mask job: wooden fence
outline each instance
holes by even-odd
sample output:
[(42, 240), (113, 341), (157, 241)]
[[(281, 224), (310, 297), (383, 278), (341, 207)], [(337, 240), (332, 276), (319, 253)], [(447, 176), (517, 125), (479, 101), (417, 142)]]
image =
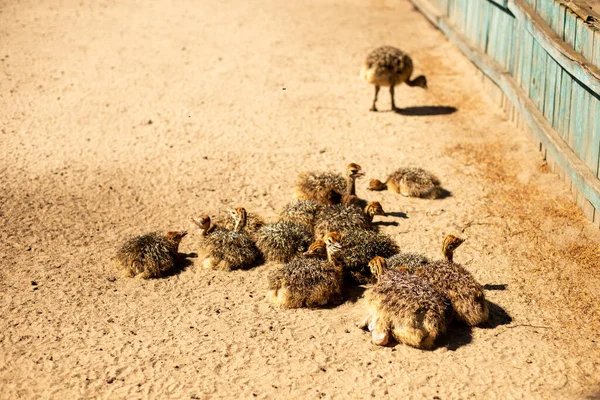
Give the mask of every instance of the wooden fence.
[(411, 0), (415, 6), (455, 44), (481, 71), (486, 88), (518, 126), (523, 127), (540, 147), (551, 169), (562, 177), (571, 188), (575, 200), (590, 220), (600, 227), (600, 26), (593, 8), (584, 1), (526, 0)]

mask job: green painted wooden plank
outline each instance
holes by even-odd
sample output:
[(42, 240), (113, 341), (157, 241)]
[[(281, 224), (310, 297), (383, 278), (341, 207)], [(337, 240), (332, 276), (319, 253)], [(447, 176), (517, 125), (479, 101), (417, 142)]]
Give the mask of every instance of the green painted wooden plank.
[(546, 71), (544, 95), (544, 102), (543, 113), (545, 118), (550, 124), (554, 125), (554, 116), (558, 98), (556, 95), (560, 88), (559, 84), (557, 82), (557, 77), (560, 77), (559, 72), (559, 67), (555, 60), (548, 56), (547, 55)]
[[(560, 8), (559, 4), (555, 1), (551, 1), (548, 10), (548, 23), (552, 30), (558, 34), (559, 30), (559, 24)], [(564, 13), (563, 15), (563, 19), (560, 23), (564, 25)]]
[(591, 132), (589, 131), (590, 113), (590, 106), (591, 98), (587, 88), (583, 87), (578, 84), (579, 88), (579, 107), (576, 111), (577, 115), (574, 136), (574, 149), (580, 158), (585, 162), (587, 150), (590, 144), (591, 136)]
[(556, 129), (557, 132), (562, 139), (566, 141), (568, 137), (570, 112), (571, 106), (571, 91), (573, 79), (571, 75), (568, 72), (561, 68), (561, 77), (560, 96), (558, 104), (558, 119)]
[(466, 0), (462, 0), (462, 7), (461, 12), (463, 16), (462, 23), (461, 32), (466, 33), (468, 30), (468, 26), (470, 22), (468, 19), (469, 13), (469, 5), (470, 1)]
[(557, 24), (557, 28), (555, 31), (558, 37), (564, 40), (564, 29), (565, 25), (566, 7), (562, 2), (559, 6), (559, 11)]
[(454, 15), (455, 20), (454, 21), (454, 26), (458, 31), (462, 33), (463, 20), (463, 16), (462, 12), (463, 4), (465, 0), (455, 0), (455, 6), (456, 4)]
[(549, 22), (548, 12), (549, 4), (553, 1), (551, 0), (537, 0), (535, 7), (535, 9), (538, 15), (547, 23)]
[(464, 31), (465, 35), (469, 40), (471, 44), (476, 43), (476, 30), (477, 26), (475, 16), (475, 12), (477, 8), (479, 2), (472, 2), (466, 10), (465, 27)]
[(565, 14), (565, 21), (563, 39), (566, 42), (572, 47), (574, 48), (575, 44), (576, 32), (576, 23), (577, 17), (574, 13), (569, 10), (567, 10)]
[(576, 41), (575, 46), (575, 50), (584, 57), (588, 61), (592, 62), (593, 58), (593, 41), (594, 43), (593, 31), (589, 27), (582, 19), (578, 18), (577, 23)]
[[(596, 157), (598, 160), (596, 168), (596, 176), (600, 179), (600, 98), (595, 98), (594, 107), (594, 124), (593, 137), (594, 139), (592, 144), (593, 148), (588, 165), (593, 165), (593, 161)], [(596, 209), (600, 212), (600, 207), (596, 207)]]
[(570, 110), (570, 117), (567, 142), (576, 154), (581, 158), (580, 147), (582, 141), (581, 136), (582, 126), (584, 117), (583, 106), (583, 94), (584, 90), (578, 82), (575, 79), (572, 83), (571, 105)]
[(551, 123), (554, 128), (558, 134), (559, 118), (559, 109), (561, 93), (562, 78), (563, 70), (557, 62), (557, 66), (555, 82), (555, 86), (551, 88), (553, 90), (555, 99), (554, 100), (554, 114), (553, 119)]
[(486, 30), (482, 31), (481, 42), (482, 45), (481, 50), (486, 53), (488, 50), (490, 39), (491, 20), (492, 12), (493, 5), (488, 2), (483, 2), (482, 12), (484, 15), (484, 21), (485, 29)]
[(514, 74), (516, 60), (515, 49), (516, 44), (515, 41), (515, 30), (516, 20), (511, 16), (507, 16), (508, 20), (507, 29), (507, 46), (505, 51), (506, 55), (505, 62), (505, 67), (510, 74)]
[(473, 44), (477, 45), (480, 35), (480, 30), (484, 28), (481, 24), (481, 16), (484, 2), (472, 2), (470, 5), (471, 18), (470, 22), (471, 28), (471, 33), (470, 38)]
[(532, 57), (531, 78), (529, 89), (529, 96), (538, 109), (543, 113), (544, 111), (544, 96), (546, 77), (547, 54), (540, 44), (534, 40)]
[(490, 4), (487, 11), (489, 15), (489, 20), (488, 39), (486, 48), (486, 52), (490, 57), (495, 58), (494, 56), (497, 49), (497, 44), (496, 46), (498, 36), (497, 31), (498, 19), (497, 8)]
[(502, 65), (501, 60), (503, 56), (502, 51), (503, 38), (503, 34), (502, 23), (503, 23), (502, 16), (502, 11), (497, 7), (493, 7), (493, 15), (494, 23), (493, 46), (493, 52), (490, 54), (493, 59), (501, 65)]
[(600, 99), (597, 94), (586, 91), (586, 107), (584, 111), (587, 115), (587, 123), (584, 127), (584, 140), (583, 149), (584, 155), (583, 160), (593, 172), (597, 174), (597, 169), (600, 146)]
[(522, 43), (523, 50), (521, 56), (522, 56), (521, 73), (521, 80), (520, 85), (527, 94), (529, 92), (529, 88), (531, 77), (533, 45), (534, 40), (531, 34), (527, 30), (523, 30), (521, 39)]
[(485, 52), (489, 27), (489, 14), (488, 9), (490, 6), (488, 2), (477, 2), (479, 8), (479, 12), (478, 23), (479, 27), (477, 32), (476, 47), (481, 51)]
[(516, 83), (520, 85), (520, 83), (522, 80), (522, 71), (524, 48), (524, 44), (522, 40), (524, 28), (521, 24), (516, 23), (516, 27), (514, 31), (515, 37), (516, 37), (515, 41), (516, 45), (515, 53), (516, 57), (515, 64), (515, 70), (513, 76)]

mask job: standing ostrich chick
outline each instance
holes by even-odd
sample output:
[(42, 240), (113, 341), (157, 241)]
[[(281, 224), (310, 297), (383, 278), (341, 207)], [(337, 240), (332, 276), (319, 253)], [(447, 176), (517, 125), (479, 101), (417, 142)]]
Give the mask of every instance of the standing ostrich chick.
[(390, 91), (392, 110), (397, 111), (394, 96), (394, 86), (404, 83), (412, 87), (416, 86), (427, 89), (427, 81), (425, 76), (421, 75), (412, 80), (410, 79), (413, 72), (413, 63), (411, 58), (403, 51), (391, 46), (382, 46), (372, 51), (366, 58), (361, 71), (361, 77), (368, 83), (375, 85), (375, 93), (372, 106), (370, 111), (377, 111), (376, 104), (379, 91), (381, 86), (388, 86)]

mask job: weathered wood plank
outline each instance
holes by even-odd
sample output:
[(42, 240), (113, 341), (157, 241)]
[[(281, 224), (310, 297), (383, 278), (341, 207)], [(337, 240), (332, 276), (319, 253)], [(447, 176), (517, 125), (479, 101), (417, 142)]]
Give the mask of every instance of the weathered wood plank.
[(586, 24), (583, 20), (578, 18), (577, 21), (576, 31), (575, 46), (574, 48), (576, 52), (580, 54), (587, 60), (591, 62), (593, 58), (593, 32)]
[(540, 44), (534, 41), (533, 43), (532, 70), (529, 92), (529, 96), (540, 112), (544, 113), (544, 98), (546, 75), (547, 54)]
[(586, 113), (583, 108), (584, 104), (584, 90), (576, 80), (572, 84), (570, 119), (567, 143), (580, 158), (584, 159), (581, 154), (582, 132)]
[(591, 135), (592, 137), (588, 156), (586, 158), (586, 163), (595, 174), (600, 178), (600, 98), (595, 96), (591, 98), (592, 102), (592, 106), (590, 107), (591, 117), (593, 116), (593, 124), (590, 124), (592, 131)]
[(563, 36), (563, 40), (567, 43), (574, 49), (575, 45), (576, 31), (576, 26), (577, 16), (572, 11), (567, 9), (565, 15), (565, 24)]
[(546, 72), (544, 96), (544, 102), (543, 113), (547, 121), (554, 126), (555, 108), (558, 104), (558, 98), (556, 94), (560, 89), (560, 73), (558, 64), (551, 57), (547, 56)]
[(537, 0), (536, 4), (535, 5), (535, 9), (538, 15), (547, 23), (549, 23), (549, 19), (548, 12), (549, 4), (554, 1), (552, 0)]
[(573, 80), (572, 76), (568, 72), (561, 68), (561, 77), (560, 96), (558, 102), (558, 119), (556, 129), (560, 137), (564, 140), (568, 140), (569, 124), (571, 105), (572, 84)]
[(524, 91), (528, 94), (531, 78), (531, 72), (533, 52), (533, 36), (525, 28), (521, 32), (521, 43), (523, 50), (520, 55), (522, 59), (521, 70), (521, 79), (520, 84)]
[(509, 22), (507, 27), (508, 35), (508, 39), (507, 43), (506, 54), (505, 67), (509, 73), (514, 74), (517, 56), (516, 57), (517, 45), (517, 41), (515, 33), (516, 21), (512, 16), (507, 16)]
[(593, 35), (594, 39), (593, 50), (592, 62), (596, 67), (600, 68), (600, 31), (598, 30), (594, 30)]
[(580, 157), (593, 172), (595, 172), (596, 160), (590, 163), (589, 160), (595, 157), (597, 158), (597, 152), (593, 152), (593, 148), (597, 150), (600, 145), (600, 140), (594, 136), (595, 117), (594, 112), (596, 109), (596, 104), (598, 101), (595, 95), (584, 89), (584, 102), (582, 112), (584, 115), (584, 120), (582, 124), (582, 139), (579, 151)]
[(557, 29), (555, 30), (557, 37), (563, 40), (564, 36), (565, 14), (566, 16), (566, 7), (562, 2), (559, 6), (559, 12), (557, 24)]
[(489, 8), (491, 5), (487, 2), (477, 2), (480, 9), (479, 18), (479, 26), (477, 38), (476, 43), (476, 47), (480, 50), (484, 52), (486, 51), (488, 37), (490, 17)]
[(475, 44), (477, 40), (477, 31), (479, 27), (475, 21), (477, 21), (477, 14), (479, 7), (480, 2), (469, 2), (466, 11), (467, 15), (466, 24), (464, 31), (469, 40), (471, 44)]
[(559, 23), (564, 24), (564, 13), (562, 22), (560, 20), (560, 7), (558, 2), (554, 1), (550, 1), (550, 4), (548, 10), (548, 23), (550, 27), (554, 32), (559, 33)]

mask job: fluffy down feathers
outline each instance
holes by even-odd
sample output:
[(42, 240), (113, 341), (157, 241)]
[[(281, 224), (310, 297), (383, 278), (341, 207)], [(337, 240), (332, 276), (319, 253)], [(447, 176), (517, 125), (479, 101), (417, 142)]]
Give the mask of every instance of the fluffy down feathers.
[(353, 205), (338, 204), (329, 206), (322, 207), (316, 215), (314, 229), (316, 238), (321, 238), (328, 232), (334, 231), (341, 233), (356, 229), (371, 229), (374, 227), (366, 214), (358, 207)]
[(283, 207), (279, 214), (279, 220), (304, 225), (308, 230), (312, 231), (314, 227), (315, 216), (324, 205), (314, 200), (295, 200)]
[(400, 253), (386, 259), (387, 265), (389, 269), (396, 269), (405, 266), (410, 270), (414, 270), (419, 266), (424, 265), (430, 262), (427, 258), (419, 254), (413, 253)]
[(244, 232), (237, 232), (217, 227), (203, 238), (201, 245), (200, 256), (205, 258), (204, 265), (209, 268), (221, 270), (248, 269), (256, 265), (260, 260), (260, 253), (250, 236)]
[(394, 86), (404, 82), (409, 79), (413, 71), (413, 66), (412, 59), (405, 53), (401, 50), (391, 46), (382, 46), (369, 53), (365, 60), (362, 72), (362, 76), (365, 81), (380, 86)]
[(341, 298), (342, 272), (332, 264), (326, 261), (313, 258), (296, 258), (287, 264), (271, 272), (268, 277), (268, 296), (271, 301), (283, 308), (318, 307), (330, 303), (337, 303)]
[(400, 249), (391, 237), (384, 234), (368, 230), (355, 230), (346, 232), (342, 238), (342, 245), (344, 250), (341, 256), (341, 260), (344, 266), (345, 271), (352, 279), (361, 284), (373, 282), (373, 278), (368, 265), (374, 257), (379, 256), (386, 258), (399, 253)]
[(170, 270), (175, 266), (178, 252), (178, 247), (181, 240), (186, 233), (184, 232), (172, 232), (165, 234), (158, 232), (153, 232), (148, 234), (143, 235), (132, 238), (125, 242), (117, 252), (115, 259), (115, 263), (116, 267), (124, 271), (125, 275), (131, 277), (150, 278), (157, 277)]
[(313, 235), (305, 226), (292, 222), (280, 221), (280, 222), (263, 226), (258, 232), (256, 244), (264, 256), (267, 261), (287, 262), (296, 256), (306, 251), (313, 240)]
[(364, 294), (369, 308), (370, 316), (369, 326), (371, 330), (387, 334), (391, 332), (395, 339), (402, 343), (418, 348), (429, 349), (433, 348), (435, 339), (446, 332), (447, 305), (444, 298), (423, 279), (403, 271), (388, 271), (381, 276), (378, 282)]
[(414, 274), (428, 281), (432, 286), (446, 297), (451, 302), (456, 317), (471, 326), (475, 326), (487, 321), (489, 312), (482, 286), (476, 281), (470, 272), (458, 264), (446, 261), (437, 261), (431, 263), (413, 268)]

